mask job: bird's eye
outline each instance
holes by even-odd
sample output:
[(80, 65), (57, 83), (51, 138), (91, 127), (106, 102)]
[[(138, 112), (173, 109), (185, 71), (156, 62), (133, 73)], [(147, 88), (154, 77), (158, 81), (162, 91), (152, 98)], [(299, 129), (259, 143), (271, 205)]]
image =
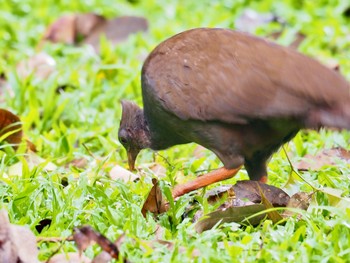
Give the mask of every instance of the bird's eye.
[(127, 138), (123, 137), (120, 137), (119, 140), (123, 145), (127, 144), (128, 141)]

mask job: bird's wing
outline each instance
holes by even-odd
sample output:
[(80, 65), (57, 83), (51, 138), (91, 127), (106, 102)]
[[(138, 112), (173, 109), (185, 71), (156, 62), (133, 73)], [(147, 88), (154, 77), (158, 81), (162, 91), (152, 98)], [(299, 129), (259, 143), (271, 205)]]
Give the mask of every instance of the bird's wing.
[(179, 34), (160, 44), (150, 55), (144, 64), (143, 71), (143, 87), (146, 93), (156, 97), (164, 109), (175, 114), (182, 119), (191, 119), (207, 121), (212, 120), (222, 121), (230, 123), (244, 123), (253, 118), (275, 118), (297, 116), (301, 116), (313, 108), (319, 106), (330, 106), (341, 101), (349, 102), (349, 84), (340, 74), (327, 68), (316, 61), (292, 50), (243, 33), (221, 29), (196, 29)]

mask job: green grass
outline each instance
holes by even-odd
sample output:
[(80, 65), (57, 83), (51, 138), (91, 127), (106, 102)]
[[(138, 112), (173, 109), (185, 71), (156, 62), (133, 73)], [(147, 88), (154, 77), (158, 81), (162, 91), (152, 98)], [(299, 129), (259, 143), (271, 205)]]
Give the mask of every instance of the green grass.
[[(68, 237), (74, 227), (89, 224), (112, 240), (126, 232), (127, 238), (122, 247), (122, 254), (135, 262), (350, 262), (350, 206), (331, 207), (327, 194), (319, 193), (308, 211), (302, 214), (302, 221), (291, 217), (285, 225), (273, 225), (269, 219), (256, 228), (248, 227), (244, 229), (233, 223), (200, 234), (196, 233), (190, 218), (182, 220), (181, 215), (192, 197), (184, 196), (156, 221), (149, 216), (145, 221), (140, 211), (145, 198), (151, 187), (151, 178), (156, 176), (148, 167), (153, 161), (167, 168), (167, 176), (162, 180), (172, 184), (176, 175), (182, 174), (193, 176), (197, 170), (207, 170), (221, 165), (217, 158), (207, 150), (201, 159), (193, 157), (194, 145), (184, 145), (160, 152), (161, 156), (145, 151), (139, 156), (137, 163), (144, 173), (139, 182), (127, 183), (109, 179), (108, 172), (116, 164), (126, 167), (126, 153), (116, 138), (121, 114), (120, 99), (132, 99), (141, 105), (140, 71), (142, 64), (140, 58), (146, 56), (159, 42), (176, 33), (194, 27), (235, 27), (235, 20), (246, 7), (262, 12), (272, 12), (286, 20), (285, 34), (276, 42), (286, 45), (291, 42), (293, 34), (299, 31), (308, 36), (298, 50), (323, 61), (334, 59), (339, 62), (342, 74), (350, 79), (350, 26), (350, 17), (344, 16), (344, 11), (350, 7), (348, 0), (324, 0), (304, 1), (300, 0), (268, 1), (241, 0), (237, 1), (181, 1), (112, 1), (108, 0), (72, 1), (2, 0), (0, 4), (0, 72), (4, 72), (14, 94), (5, 93), (0, 103), (0, 107), (8, 109), (19, 115), (23, 122), (25, 134), (37, 147), (39, 156), (47, 162), (32, 164), (24, 158), (25, 150), (20, 148), (16, 153), (9, 146), (0, 149), (0, 206), (7, 209), (12, 223), (28, 226), (38, 237)], [(77, 12), (96, 12), (111, 18), (122, 15), (141, 15), (148, 19), (150, 26), (149, 34), (135, 35), (115, 48), (107, 42), (103, 43), (100, 55), (94, 54), (88, 47), (73, 47), (60, 44), (47, 44), (42, 48), (57, 61), (57, 73), (44, 80), (32, 78), (20, 79), (17, 75), (15, 69), (18, 62), (38, 52), (37, 47), (47, 25), (63, 14)], [(350, 133), (320, 130), (301, 133), (285, 147), (289, 157), (294, 163), (307, 153), (313, 154), (324, 148), (341, 145), (349, 150)], [(326, 168), (320, 172), (304, 172), (303, 177), (314, 187), (326, 186), (343, 190), (344, 197), (350, 193), (350, 167), (345, 161), (335, 167)], [(269, 165), (269, 183), (279, 187), (283, 186), (292, 170), (284, 153), (281, 151), (275, 154)], [(145, 240), (154, 241), (157, 224), (161, 225), (164, 231), (160, 238), (173, 242), (175, 247), (170, 250), (160, 244), (154, 248), (145, 244)], [(40, 260), (46, 260), (62, 243), (40, 242)], [(84, 157), (89, 161), (86, 168), (77, 168), (67, 165), (71, 160)], [(278, 28), (278, 24), (269, 24), (258, 29), (256, 35), (266, 35)], [(39, 234), (35, 228), (39, 221), (47, 218), (52, 219), (52, 224)], [(76, 246), (71, 242), (64, 242), (60, 252), (76, 251)], [(100, 250), (96, 245), (86, 250), (86, 255), (91, 257)], [(242, 171), (230, 183), (247, 178), (246, 173)], [(64, 92), (56, 93), (57, 85), (71, 85)], [(304, 182), (300, 182), (300, 190), (313, 190)], [(56, 168), (52, 170), (44, 168), (48, 162), (55, 164)], [(203, 201), (199, 203), (208, 212), (212, 210)], [(66, 177), (69, 185), (64, 187), (61, 182)], [(195, 251), (200, 252), (198, 258), (191, 255)]]

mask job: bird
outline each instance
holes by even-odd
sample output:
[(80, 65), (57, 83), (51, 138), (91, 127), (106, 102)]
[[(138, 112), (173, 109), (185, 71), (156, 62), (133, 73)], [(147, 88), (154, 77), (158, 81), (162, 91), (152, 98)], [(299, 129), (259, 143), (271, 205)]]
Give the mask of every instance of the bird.
[(173, 190), (173, 196), (177, 197), (191, 191), (233, 177), (243, 165), (250, 179), (263, 182), (267, 182), (267, 164), (273, 154), (285, 143), (289, 141), (302, 129), (319, 129), (323, 127), (331, 127), (339, 129), (350, 129), (350, 90), (349, 83), (340, 73), (330, 69), (313, 59), (295, 50), (247, 33), (221, 28), (195, 28), (177, 34), (160, 43), (147, 57), (142, 67), (141, 78), (143, 109), (132, 101), (122, 100), (122, 114), (118, 133), (119, 141), (127, 151), (129, 167), (133, 171), (138, 153), (143, 149), (163, 150), (176, 145), (194, 142), (212, 151), (223, 162), (223, 167), (199, 177), (182, 185), (177, 185)]

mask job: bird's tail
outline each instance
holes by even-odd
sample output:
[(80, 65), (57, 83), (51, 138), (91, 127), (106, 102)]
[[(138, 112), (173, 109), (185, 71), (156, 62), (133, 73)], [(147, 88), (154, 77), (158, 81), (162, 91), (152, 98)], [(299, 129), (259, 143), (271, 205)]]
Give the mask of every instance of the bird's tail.
[(325, 108), (314, 110), (310, 113), (306, 121), (306, 127), (310, 128), (314, 128), (327, 127), (332, 128), (345, 129), (350, 130), (350, 102), (345, 104), (337, 105), (337, 106), (326, 109)]

